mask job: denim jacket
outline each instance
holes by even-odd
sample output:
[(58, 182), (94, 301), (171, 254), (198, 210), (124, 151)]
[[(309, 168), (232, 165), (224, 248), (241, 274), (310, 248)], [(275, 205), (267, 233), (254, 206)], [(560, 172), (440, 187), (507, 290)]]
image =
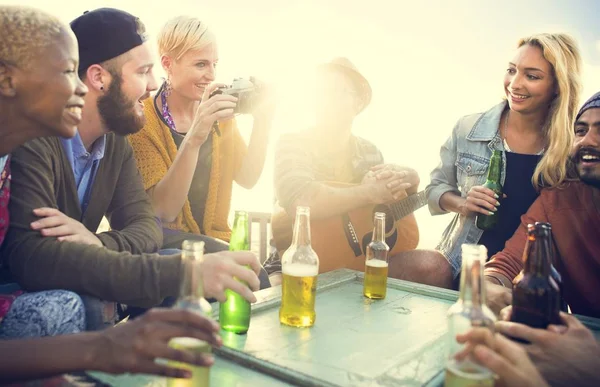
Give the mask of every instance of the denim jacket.
[[(487, 111), (487, 112), (464, 116), (456, 124), (451, 135), (442, 146), (440, 151), (441, 161), (437, 168), (431, 172), (431, 182), (426, 188), (429, 209), (432, 215), (444, 214), (448, 212), (441, 208), (439, 202), (442, 195), (447, 192), (454, 192), (465, 198), (471, 187), (484, 184), (487, 178), (487, 171), (493, 150), (504, 150), (503, 143), (498, 129), (501, 117), (506, 105), (506, 100)], [(444, 232), (437, 248), (446, 258), (452, 267), (452, 271), (455, 279), (460, 273), (461, 267), (461, 244), (466, 243), (473, 244), (478, 242), (483, 233), (475, 224), (476, 215), (464, 216), (457, 213)], [(503, 151), (501, 182), (504, 185), (506, 169), (506, 157)]]

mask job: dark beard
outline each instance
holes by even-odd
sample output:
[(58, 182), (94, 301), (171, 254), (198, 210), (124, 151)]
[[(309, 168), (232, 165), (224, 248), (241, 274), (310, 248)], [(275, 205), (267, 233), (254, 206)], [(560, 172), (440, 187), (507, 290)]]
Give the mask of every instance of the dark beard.
[(597, 178), (592, 176), (588, 177), (581, 177), (580, 175), (580, 180), (586, 184), (600, 189), (600, 179)]
[(576, 153), (569, 158), (569, 164), (575, 172), (577, 177), (583, 182), (588, 185), (598, 188), (600, 188), (600, 177), (593, 174), (590, 174), (586, 176), (581, 174), (578, 166), (578, 162), (580, 162), (583, 153), (593, 154), (597, 156), (600, 156), (597, 150), (593, 148), (588, 147), (579, 149)]
[(135, 133), (142, 129), (145, 123), (145, 117), (140, 117), (136, 115), (135, 108), (137, 101), (133, 102), (129, 101), (122, 91), (122, 77), (118, 74), (112, 74), (112, 79), (106, 94), (98, 99), (97, 104), (100, 116), (103, 122), (108, 129), (118, 135), (124, 136)]

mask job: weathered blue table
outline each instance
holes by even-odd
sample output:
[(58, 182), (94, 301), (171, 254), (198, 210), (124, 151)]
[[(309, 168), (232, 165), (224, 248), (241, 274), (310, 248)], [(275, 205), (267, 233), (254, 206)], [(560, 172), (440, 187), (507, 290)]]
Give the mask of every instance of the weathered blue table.
[[(216, 352), (216, 362), (211, 372), (211, 386), (271, 386), (288, 385), (311, 386), (357, 386), (372, 387), (395, 386), (437, 386), (442, 384), (448, 340), (446, 316), (447, 308), (457, 300), (457, 292), (399, 280), (389, 279), (386, 299), (375, 301), (364, 298), (362, 294), (363, 273), (344, 269), (319, 275), (316, 306), (317, 318), (314, 328), (299, 329), (280, 325), (278, 316), (281, 294), (281, 286), (263, 290), (257, 293), (259, 301), (253, 305), (251, 327), (246, 335), (238, 335), (222, 332), (225, 346)], [(165, 386), (165, 380), (160, 378), (124, 376), (115, 377), (94, 373), (95, 378), (115, 386)], [(584, 323), (596, 331), (600, 331), (598, 320), (583, 318)], [(218, 303), (213, 308), (218, 319)]]

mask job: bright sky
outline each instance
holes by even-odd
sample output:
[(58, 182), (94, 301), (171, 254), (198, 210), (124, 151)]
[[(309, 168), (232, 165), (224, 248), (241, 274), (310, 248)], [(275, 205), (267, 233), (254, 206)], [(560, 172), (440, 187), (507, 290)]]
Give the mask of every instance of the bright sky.
[[(412, 166), (419, 171), (423, 189), (429, 181), (429, 173), (439, 162), (439, 148), (460, 116), (486, 110), (501, 100), (504, 71), (519, 38), (535, 32), (568, 32), (579, 41), (585, 63), (584, 100), (600, 89), (600, 3), (596, 0), (505, 0), (501, 2), (490, 0), (434, 0), (424, 1), (382, 0), (361, 1), (333, 0), (252, 0), (203, 1), (197, 0), (103, 0), (55, 1), (41, 0), (3, 1), (44, 8), (68, 22), (85, 11), (104, 6), (120, 8), (139, 16), (153, 36), (168, 18), (182, 14), (195, 15), (206, 21), (217, 34), (220, 57), (217, 80), (229, 83), (233, 77), (255, 75), (278, 85), (281, 100), (275, 121), (267, 163), (260, 181), (252, 192), (235, 187), (232, 209), (270, 212), (272, 203), (272, 163), (273, 147), (279, 134), (291, 130), (299, 130), (310, 124), (310, 111), (302, 90), (315, 65), (336, 56), (349, 57), (372, 84), (373, 102), (355, 121), (355, 133), (368, 138), (380, 147), (387, 161)], [(433, 248), (450, 220), (449, 216), (431, 217), (424, 207), (416, 213), (421, 233), (421, 247)], [(252, 121), (243, 117), (239, 120), (243, 135), (249, 136)]]

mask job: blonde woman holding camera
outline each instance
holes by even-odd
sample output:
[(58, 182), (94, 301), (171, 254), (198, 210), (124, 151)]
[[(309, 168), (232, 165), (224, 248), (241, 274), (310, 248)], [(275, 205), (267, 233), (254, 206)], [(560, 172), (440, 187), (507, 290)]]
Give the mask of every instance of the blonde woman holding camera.
[(155, 96), (143, 102), (147, 123), (141, 131), (130, 138), (143, 181), (157, 214), (163, 222), (164, 248), (178, 248), (183, 240), (192, 238), (205, 241), (207, 253), (227, 249), (227, 244), (221, 241), (229, 241), (231, 231), (228, 224), (233, 181), (249, 190), (258, 180), (263, 168), (273, 112), (272, 106), (262, 94), (254, 104), (252, 113), (254, 122), (249, 144), (245, 143), (236, 125), (234, 116), (237, 112), (238, 98), (226, 93), (213, 93), (226, 85), (214, 83), (218, 59), (218, 50), (215, 36), (205, 23), (193, 17), (181, 16), (168, 21), (158, 34), (158, 46), (161, 64), (168, 76)]

